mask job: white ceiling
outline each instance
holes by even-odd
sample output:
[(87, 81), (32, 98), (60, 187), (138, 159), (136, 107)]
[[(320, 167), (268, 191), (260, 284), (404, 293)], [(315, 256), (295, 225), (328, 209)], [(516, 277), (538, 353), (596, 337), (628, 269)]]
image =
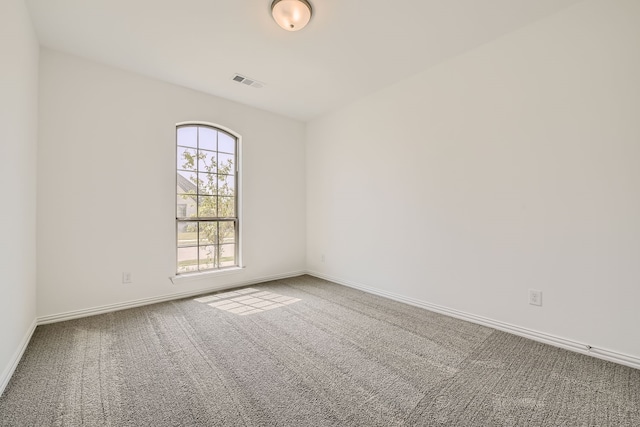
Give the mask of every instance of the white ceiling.
[[(41, 44), (48, 47), (302, 120), (308, 120), (427, 68), (556, 12), (580, 0), (309, 0), (314, 8), (312, 20), (307, 27), (297, 32), (285, 32), (272, 19), (270, 13), (271, 0), (26, 0)], [(231, 81), (235, 72), (264, 82), (265, 88), (257, 89)]]

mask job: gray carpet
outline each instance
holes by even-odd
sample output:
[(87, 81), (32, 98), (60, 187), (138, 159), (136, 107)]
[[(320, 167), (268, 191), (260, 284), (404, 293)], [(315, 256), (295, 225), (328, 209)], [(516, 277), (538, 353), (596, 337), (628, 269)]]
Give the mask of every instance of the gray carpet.
[(252, 286), (240, 294), (218, 293), (217, 297), (181, 300), (38, 327), (10, 383), (0, 399), (0, 426), (391, 426), (395, 425), (506, 426), (640, 426), (640, 371), (563, 350), (305, 276)]

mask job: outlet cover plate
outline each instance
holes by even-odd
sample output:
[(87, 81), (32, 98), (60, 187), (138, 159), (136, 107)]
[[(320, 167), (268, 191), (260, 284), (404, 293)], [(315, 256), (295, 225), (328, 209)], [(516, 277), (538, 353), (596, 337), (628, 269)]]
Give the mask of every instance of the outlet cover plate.
[(533, 289), (529, 289), (529, 304), (537, 306), (542, 306), (542, 291)]

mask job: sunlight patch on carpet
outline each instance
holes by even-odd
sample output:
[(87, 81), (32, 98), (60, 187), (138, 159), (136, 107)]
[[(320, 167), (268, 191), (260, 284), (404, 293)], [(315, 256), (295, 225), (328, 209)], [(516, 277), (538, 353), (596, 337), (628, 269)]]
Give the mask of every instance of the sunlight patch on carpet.
[(251, 288), (242, 289), (196, 298), (195, 301), (202, 303), (206, 303), (212, 307), (240, 315), (246, 315), (258, 313), (291, 304), (300, 301), (300, 299), (281, 295), (267, 291), (261, 291)]

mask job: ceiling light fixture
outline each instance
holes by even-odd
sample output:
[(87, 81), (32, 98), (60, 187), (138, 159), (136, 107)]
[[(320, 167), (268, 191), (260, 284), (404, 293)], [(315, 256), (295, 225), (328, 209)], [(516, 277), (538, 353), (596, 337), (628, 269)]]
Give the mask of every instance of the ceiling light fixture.
[(312, 13), (312, 9), (310, 3), (306, 0), (274, 0), (271, 5), (271, 9), (274, 20), (278, 23), (279, 26), (288, 31), (297, 31), (305, 27), (310, 20)]

